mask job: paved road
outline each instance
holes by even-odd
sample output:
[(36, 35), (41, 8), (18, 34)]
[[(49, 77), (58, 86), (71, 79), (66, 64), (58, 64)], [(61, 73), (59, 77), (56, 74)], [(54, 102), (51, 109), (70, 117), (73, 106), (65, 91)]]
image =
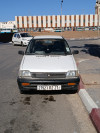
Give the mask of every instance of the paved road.
[[(66, 94), (62, 93), (52, 94), (28, 94), (24, 95), (20, 94), (17, 85), (16, 80), (19, 66), (22, 56), (17, 54), (18, 50), (25, 50), (25, 48), (18, 46), (12, 46), (12, 45), (8, 43), (9, 44), (0, 44), (0, 133), (96, 133), (94, 126), (92, 124), (87, 112), (78, 95), (79, 94)], [(74, 42), (73, 41), (69, 43), (73, 46)], [(76, 43), (75, 41), (75, 45), (77, 45)]]

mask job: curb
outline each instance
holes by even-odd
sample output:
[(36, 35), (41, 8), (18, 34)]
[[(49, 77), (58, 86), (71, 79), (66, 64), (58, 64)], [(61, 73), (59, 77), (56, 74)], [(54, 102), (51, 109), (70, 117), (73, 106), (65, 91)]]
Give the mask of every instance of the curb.
[(100, 37), (92, 37), (94, 38), (89, 37), (87, 38), (66, 38), (66, 40), (71, 40), (72, 41), (77, 40), (75, 41), (86, 40), (96, 40), (100, 39)]
[(90, 115), (90, 117), (92, 121), (98, 132), (99, 133), (100, 133), (100, 109), (95, 109), (97, 108), (93, 109)]
[[(90, 37), (86, 38), (66, 38), (64, 39), (72, 41), (76, 40), (74, 41), (86, 40), (96, 40), (100, 39), (100, 37), (94, 37), (92, 38)], [(8, 42), (6, 43), (10, 43), (12, 42)], [(4, 43), (2, 42), (0, 42), (0, 43)]]
[(97, 105), (89, 95), (85, 89), (84, 84), (83, 84), (81, 76), (80, 76), (79, 91), (78, 93), (80, 97), (88, 112), (92, 122), (93, 122), (94, 125), (98, 133), (100, 133), (100, 109)]

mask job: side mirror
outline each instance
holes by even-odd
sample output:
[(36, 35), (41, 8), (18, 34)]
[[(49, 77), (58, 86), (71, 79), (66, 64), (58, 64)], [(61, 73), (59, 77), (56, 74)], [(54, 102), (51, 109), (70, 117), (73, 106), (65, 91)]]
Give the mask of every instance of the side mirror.
[(72, 50), (72, 54), (79, 54), (79, 51), (78, 50), (74, 50), (73, 52)]
[(24, 55), (24, 51), (18, 51), (18, 54), (23, 55)]

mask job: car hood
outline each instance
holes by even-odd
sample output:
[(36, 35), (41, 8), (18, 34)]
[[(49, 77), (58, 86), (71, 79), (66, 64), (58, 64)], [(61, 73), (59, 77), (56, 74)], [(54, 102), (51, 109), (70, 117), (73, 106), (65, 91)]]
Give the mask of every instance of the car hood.
[(23, 40), (30, 40), (34, 37), (22, 37)]
[(45, 56), (39, 55), (41, 56), (37, 55), (38, 56), (34, 55), (24, 55), (24, 56), (21, 63), (20, 68), (20, 70), (29, 70), (31, 72), (66, 72), (70, 70), (77, 70), (77, 68), (73, 55), (61, 56), (62, 55), (58, 56), (59, 55), (52, 56), (54, 55), (50, 56)]

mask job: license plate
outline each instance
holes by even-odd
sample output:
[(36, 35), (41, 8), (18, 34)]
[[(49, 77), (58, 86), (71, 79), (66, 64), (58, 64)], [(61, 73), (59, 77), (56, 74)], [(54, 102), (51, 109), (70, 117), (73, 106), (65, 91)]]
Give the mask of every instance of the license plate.
[(61, 90), (61, 85), (38, 85), (37, 88), (37, 90)]

